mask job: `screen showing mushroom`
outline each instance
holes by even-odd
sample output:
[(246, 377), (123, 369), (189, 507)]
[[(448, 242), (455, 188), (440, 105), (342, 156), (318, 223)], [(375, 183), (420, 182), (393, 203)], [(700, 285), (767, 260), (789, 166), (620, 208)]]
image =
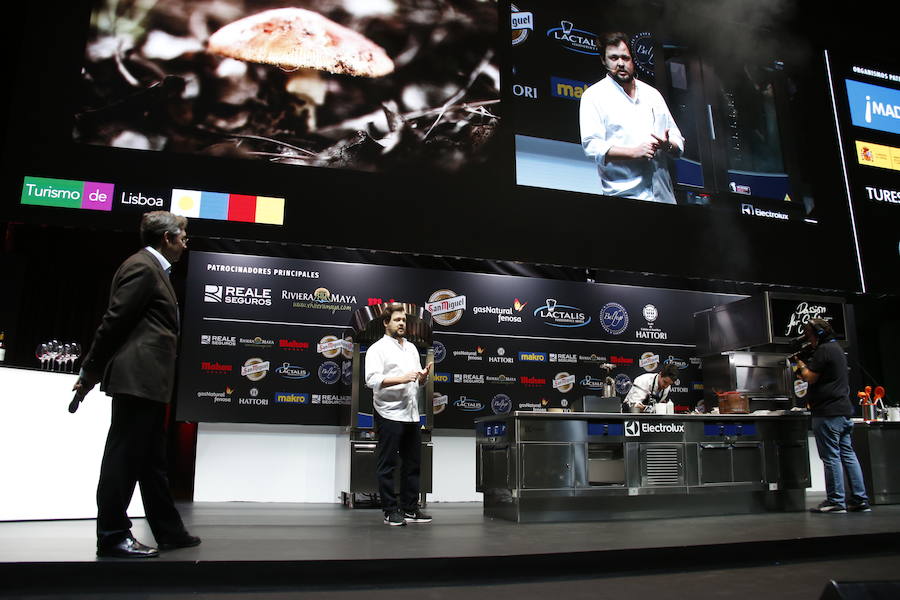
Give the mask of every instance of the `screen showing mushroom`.
[(485, 159), (499, 121), (499, 71), (494, 50), (497, 22), (497, 1), (385, 0), (316, 0), (295, 2), (223, 0), (171, 0), (159, 2), (98, 2), (93, 10), (83, 72), (85, 92), (75, 117), (74, 137), (77, 142), (113, 147), (247, 158), (275, 163), (378, 171), (419, 166), (453, 172)]

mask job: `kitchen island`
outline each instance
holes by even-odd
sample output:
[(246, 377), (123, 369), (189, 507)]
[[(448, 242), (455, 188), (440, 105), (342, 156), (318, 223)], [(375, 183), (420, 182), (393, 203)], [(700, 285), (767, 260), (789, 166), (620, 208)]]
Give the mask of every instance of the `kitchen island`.
[(805, 510), (805, 493), (810, 481), (807, 435), (809, 416), (805, 412), (770, 415), (567, 413), (517, 412), (476, 419), (476, 487), (484, 495), (484, 515), (522, 522), (604, 520)]

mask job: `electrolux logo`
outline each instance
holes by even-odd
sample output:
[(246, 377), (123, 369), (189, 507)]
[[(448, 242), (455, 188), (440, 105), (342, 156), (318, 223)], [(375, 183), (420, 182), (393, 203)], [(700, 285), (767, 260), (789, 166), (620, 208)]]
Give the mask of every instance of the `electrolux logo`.
[(641, 422), (632, 420), (624, 422), (625, 437), (638, 437), (644, 434), (681, 434), (685, 433), (685, 425), (682, 423), (668, 423)]
[(55, 207), (107, 211), (111, 211), (115, 192), (114, 184), (33, 177), (25, 177), (21, 197), (21, 204)]
[(900, 133), (900, 90), (869, 84), (847, 79), (845, 81), (851, 114), (851, 121), (854, 126), (894, 133)]
[(579, 101), (585, 91), (589, 87), (587, 83), (580, 81), (554, 76), (550, 77), (551, 94), (553, 97), (570, 99)]
[(747, 203), (741, 205), (741, 214), (744, 215), (781, 220), (789, 220), (789, 216), (788, 214), (776, 211), (760, 209), (755, 207), (751, 204), (745, 204)]

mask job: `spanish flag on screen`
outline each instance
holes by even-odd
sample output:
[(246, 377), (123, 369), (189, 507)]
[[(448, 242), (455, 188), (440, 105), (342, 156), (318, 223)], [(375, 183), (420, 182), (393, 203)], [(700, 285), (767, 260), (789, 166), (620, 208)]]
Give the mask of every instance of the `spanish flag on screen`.
[(284, 213), (284, 198), (241, 195), (193, 190), (172, 189), (171, 212), (191, 218), (210, 219), (262, 224), (283, 225)]

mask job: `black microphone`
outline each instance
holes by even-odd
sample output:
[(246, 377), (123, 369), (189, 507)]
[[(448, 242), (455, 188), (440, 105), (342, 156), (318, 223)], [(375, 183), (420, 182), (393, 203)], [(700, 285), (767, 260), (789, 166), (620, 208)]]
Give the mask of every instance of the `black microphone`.
[(68, 413), (75, 413), (85, 397), (87, 392), (80, 389), (75, 392), (75, 393), (71, 402), (68, 407)]

